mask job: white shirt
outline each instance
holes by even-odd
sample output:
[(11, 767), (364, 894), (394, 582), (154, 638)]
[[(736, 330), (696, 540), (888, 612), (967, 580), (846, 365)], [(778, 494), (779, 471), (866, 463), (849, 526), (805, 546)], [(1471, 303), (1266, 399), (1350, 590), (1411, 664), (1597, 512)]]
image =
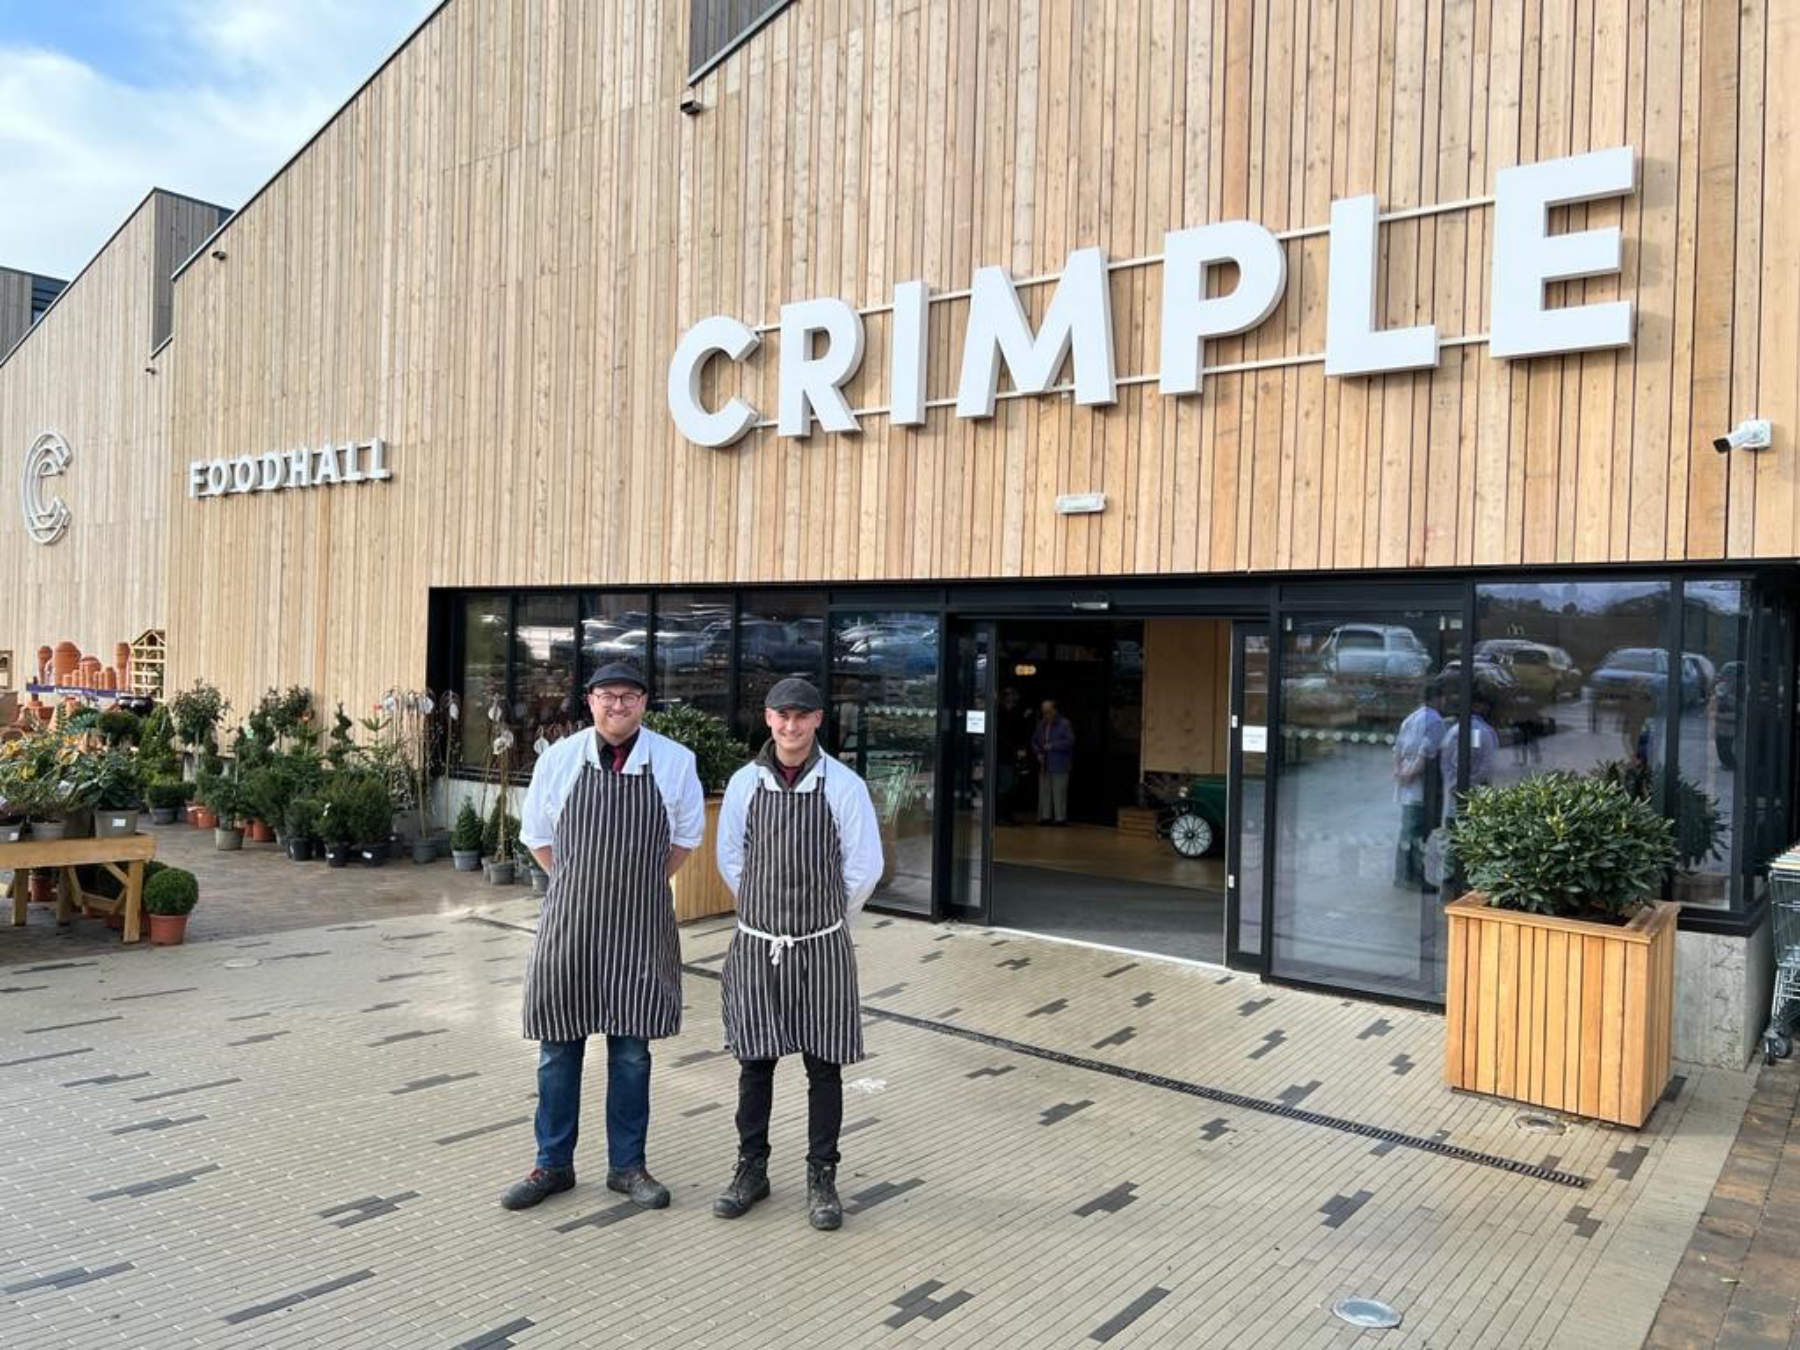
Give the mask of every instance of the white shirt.
[(739, 893), (743, 873), (748, 810), (756, 791), (807, 793), (823, 788), (840, 841), (846, 897), (846, 921), (858, 914), (878, 883), (885, 867), (879, 825), (868, 789), (860, 776), (821, 750), (816, 763), (791, 789), (786, 789), (773, 772), (754, 761), (741, 767), (729, 782), (720, 808), (716, 858), (721, 874), (735, 897)]
[[(640, 728), (622, 774), (641, 774), (648, 764), (665, 804), (672, 847), (692, 849), (702, 842), (704, 831), (704, 793), (697, 775), (695, 756), (689, 749), (647, 728)], [(582, 771), (589, 765), (601, 769), (597, 751), (598, 734), (590, 728), (563, 738), (548, 748), (535, 764), (520, 823), (520, 839), (529, 849), (553, 845), (558, 817)]]

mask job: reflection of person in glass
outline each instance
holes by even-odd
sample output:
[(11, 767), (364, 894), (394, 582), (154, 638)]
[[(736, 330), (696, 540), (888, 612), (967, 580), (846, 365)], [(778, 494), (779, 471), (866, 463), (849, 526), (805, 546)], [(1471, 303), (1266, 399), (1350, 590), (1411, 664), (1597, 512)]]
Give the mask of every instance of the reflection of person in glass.
[(1438, 757), (1446, 723), (1440, 711), (1444, 691), (1441, 682), (1434, 679), (1421, 689), (1419, 705), (1403, 720), (1396, 734), (1393, 749), (1396, 800), (1401, 808), (1401, 825), (1396, 851), (1394, 885), (1434, 889), (1426, 884), (1422, 854), (1424, 842), (1437, 823), (1441, 812)]
[(1041, 706), (1041, 716), (1031, 736), (1031, 747), (1039, 767), (1038, 820), (1039, 825), (1066, 825), (1069, 781), (1071, 772), (1075, 738), (1070, 722), (1060, 715), (1054, 700), (1044, 700)]
[[(1478, 684), (1473, 694), (1470, 718), (1470, 762), (1469, 786), (1471, 790), (1490, 782), (1498, 749), (1498, 737), (1489, 720), (1493, 714), (1492, 696)], [(1460, 754), (1460, 721), (1446, 721), (1440, 745), (1439, 760), (1445, 818), (1454, 816)]]

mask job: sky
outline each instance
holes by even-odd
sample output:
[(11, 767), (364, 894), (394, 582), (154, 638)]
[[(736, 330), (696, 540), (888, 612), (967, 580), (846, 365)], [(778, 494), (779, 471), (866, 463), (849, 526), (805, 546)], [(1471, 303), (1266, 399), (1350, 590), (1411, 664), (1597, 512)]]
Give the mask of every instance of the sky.
[(65, 279), (73, 278), (153, 186), (236, 209), (281, 167), (434, 7), (436, 0), (0, 0), (0, 265)]

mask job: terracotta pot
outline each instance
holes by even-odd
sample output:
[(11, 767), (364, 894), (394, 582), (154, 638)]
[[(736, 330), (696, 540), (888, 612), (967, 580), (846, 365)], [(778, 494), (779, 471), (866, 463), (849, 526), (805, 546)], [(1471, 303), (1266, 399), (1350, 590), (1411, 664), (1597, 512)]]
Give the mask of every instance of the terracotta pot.
[(149, 939), (152, 945), (179, 945), (183, 943), (189, 915), (185, 914), (177, 915), (147, 914)]
[(182, 805), (181, 812), (183, 820), (191, 827), (197, 825), (197, 814), (200, 808), (197, 803), (191, 801)]
[(34, 870), (30, 873), (28, 887), (29, 901), (39, 903), (54, 903), (57, 898), (57, 880), (54, 872)]
[(204, 829), (216, 829), (218, 825), (218, 818), (215, 813), (203, 806), (195, 806), (193, 822), (196, 827)]
[(265, 843), (272, 842), (274, 837), (271, 829), (264, 821), (253, 819), (245, 823), (245, 837), (247, 842), (258, 843)]

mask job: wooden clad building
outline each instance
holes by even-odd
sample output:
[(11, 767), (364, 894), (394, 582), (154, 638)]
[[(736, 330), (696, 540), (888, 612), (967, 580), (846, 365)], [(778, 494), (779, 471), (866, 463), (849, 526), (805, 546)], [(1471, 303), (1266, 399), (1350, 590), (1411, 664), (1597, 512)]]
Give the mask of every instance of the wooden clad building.
[[(1665, 692), (1690, 656), (1707, 730), (1681, 698), (1656, 704), (1672, 746), (1740, 736), (1758, 659), (1792, 686), (1791, 564), (1800, 551), (1800, 160), (1800, 87), (1778, 78), (1800, 55), (1800, 10), (1771, 0), (1175, 0), (766, 0), (741, 4), (448, 0), (227, 224), (155, 193), (0, 373), (0, 439), (14, 468), (39, 429), (55, 426), (100, 476), (69, 472), (70, 535), (42, 547), (0, 517), (0, 558), (21, 602), (0, 615), (0, 648), (167, 628), (171, 683), (211, 678), (243, 709), (268, 685), (302, 683), (356, 708), (396, 685), (463, 686), (478, 656), (471, 604), (512, 644), (486, 676), (513, 697), (566, 645), (635, 643), (659, 671), (681, 651), (662, 615), (706, 607), (723, 708), (748, 728), (750, 623), (765, 591), (810, 587), (818, 610), (760, 617), (862, 652), (820, 657), (820, 676), (845, 688), (885, 668), (865, 611), (929, 616), (887, 625), (931, 653), (931, 707), (994, 706), (996, 683), (961, 693), (952, 656), (1007, 613), (1208, 615), (1237, 633), (1156, 630), (1162, 651), (1203, 650), (1232, 704), (1173, 724), (1218, 727), (1297, 680), (1348, 678), (1352, 642), (1387, 643), (1381, 671), (1522, 689), (1546, 669), (1574, 671), (1551, 695), (1598, 709), (1593, 672), (1650, 650)], [(1551, 233), (1617, 230), (1619, 265), (1547, 287), (1548, 306), (1632, 305), (1627, 345), (1505, 360), (1491, 354), (1501, 172), (1628, 146), (1633, 185), (1550, 211)], [(1072, 397), (1067, 365), (1044, 395), (1003, 386), (992, 417), (957, 414), (977, 269), (1008, 268), (1029, 324), (1044, 325), (1077, 249), (1103, 250), (1117, 397), (1097, 406)], [(1273, 232), (1286, 276), (1266, 319), (1207, 343), (1198, 395), (1160, 388), (1168, 232), (1235, 219)], [(1374, 327), (1436, 326), (1436, 365), (1365, 376), (1331, 374), (1333, 203), (1376, 197)], [(826, 296), (859, 310), (865, 348), (842, 390), (858, 430), (780, 435), (782, 307)], [(1235, 739), (1181, 760), (1270, 774), (1255, 904), (1234, 898), (1227, 955), (1281, 974), (1261, 935), (1283, 923), (1276, 837), (1301, 794)], [(753, 329), (757, 350), (709, 361), (695, 381), (707, 409), (739, 396), (757, 409), (754, 428), (723, 450), (693, 443), (671, 416), (671, 357), (708, 315)], [(1791, 822), (1791, 715), (1784, 711), (1771, 817), (1733, 833), (1721, 926), (1740, 939), (1763, 921), (1752, 874)], [(1375, 718), (1390, 743), (1405, 709), (1308, 689), (1309, 731), (1262, 707), (1272, 744), (1308, 745)], [(929, 285), (922, 425), (894, 424), (902, 286)], [(927, 910), (954, 908), (942, 820), (931, 824)], [(1769, 448), (1716, 453), (1713, 440), (1753, 416), (1773, 425)], [(172, 339), (151, 361), (147, 340), (172, 256)], [(1720, 750), (1710, 790), (1748, 801), (1736, 756)], [(927, 777), (948, 793), (956, 748), (943, 741)], [(1215, 296), (1246, 280), (1227, 264), (1209, 282)], [(1637, 723), (1632, 753), (1665, 753)]]

